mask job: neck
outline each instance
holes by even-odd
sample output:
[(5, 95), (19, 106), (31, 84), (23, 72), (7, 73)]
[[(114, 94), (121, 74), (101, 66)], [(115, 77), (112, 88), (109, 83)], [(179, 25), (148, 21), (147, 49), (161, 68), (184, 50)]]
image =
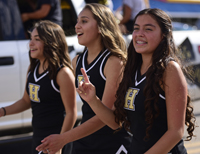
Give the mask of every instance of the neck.
[(144, 74), (152, 64), (152, 62), (151, 58), (146, 58), (148, 57), (141, 59), (143, 60), (140, 70), (142, 75), (143, 74)]
[(40, 60), (40, 66), (39, 66), (42, 71), (43, 69), (43, 71), (47, 69), (48, 67), (48, 62), (46, 61), (45, 63), (44, 60)]
[(88, 63), (92, 62), (98, 55), (103, 49), (103, 46), (91, 46), (93, 47), (88, 47), (88, 54), (87, 59)]

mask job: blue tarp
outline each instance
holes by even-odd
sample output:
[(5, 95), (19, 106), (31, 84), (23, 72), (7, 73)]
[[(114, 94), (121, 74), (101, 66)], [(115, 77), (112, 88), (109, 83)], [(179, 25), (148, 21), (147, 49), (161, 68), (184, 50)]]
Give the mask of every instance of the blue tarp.
[(158, 8), (163, 10), (170, 14), (172, 17), (193, 18), (200, 18), (200, 4), (188, 3), (180, 3), (164, 2), (156, 0), (149, 0), (151, 8)]
[[(163, 10), (167, 12), (170, 16), (174, 17), (187, 18), (200, 18), (200, 4), (188, 3), (180, 3), (164, 2), (157, 0), (149, 0), (150, 6), (152, 8), (158, 8)], [(113, 0), (114, 8), (115, 11), (122, 3), (122, 0)]]

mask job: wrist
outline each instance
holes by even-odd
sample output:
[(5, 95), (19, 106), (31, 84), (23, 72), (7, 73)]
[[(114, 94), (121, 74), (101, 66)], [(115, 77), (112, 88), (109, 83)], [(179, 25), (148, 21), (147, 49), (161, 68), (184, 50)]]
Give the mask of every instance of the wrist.
[(5, 116), (6, 114), (6, 110), (3, 106), (2, 109), (4, 114), (2, 115)]
[(98, 101), (102, 102), (101, 101), (96, 95), (94, 98), (89, 101), (91, 102), (87, 102), (89, 103), (87, 104), (94, 105), (98, 104)]

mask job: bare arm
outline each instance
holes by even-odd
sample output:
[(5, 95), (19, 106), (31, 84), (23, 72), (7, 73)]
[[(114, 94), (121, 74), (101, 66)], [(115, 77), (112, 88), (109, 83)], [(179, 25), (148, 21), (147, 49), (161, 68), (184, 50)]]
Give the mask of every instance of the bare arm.
[(51, 5), (49, 4), (44, 4), (40, 7), (42, 8), (38, 10), (30, 13), (24, 13), (21, 15), (22, 19), (23, 23), (24, 22), (31, 19), (41, 19), (47, 16), (51, 8)]
[(124, 24), (130, 20), (131, 16), (132, 10), (128, 5), (124, 5), (123, 8), (124, 13), (123, 11), (123, 17), (121, 21), (120, 20), (120, 24)]
[[(84, 80), (85, 82), (80, 84), (79, 87), (78, 89), (77, 87), (77, 91), (81, 96), (91, 107), (98, 117), (103, 122), (111, 128), (115, 130), (118, 128), (119, 128), (119, 126), (115, 121), (115, 116), (113, 112), (114, 106), (112, 109), (107, 107), (104, 103), (102, 103), (100, 99), (96, 96), (96, 92), (95, 88), (90, 82), (88, 78), (86, 73), (85, 73), (84, 69), (81, 69), (83, 76), (84, 76)], [(117, 82), (121, 81), (122, 76), (119, 77), (121, 77)], [(111, 66), (110, 64), (110, 69), (113, 68), (112, 64)], [(120, 73), (122, 71), (121, 69)], [(113, 71), (115, 71), (114, 69)], [(109, 101), (109, 98), (108, 99)]]
[(145, 154), (154, 154), (167, 153), (180, 141), (183, 136), (186, 110), (187, 98), (187, 84), (184, 76), (179, 65), (175, 62), (171, 61), (168, 65), (164, 75), (164, 80), (165, 84), (164, 88), (166, 99), (167, 116), (168, 122), (167, 120), (168, 125), (168, 129), (164, 135), (159, 139), (155, 145), (148, 150)]
[[(63, 103), (63, 104), (65, 108), (66, 115), (63, 122), (62, 128), (60, 134), (64, 133), (64, 132), (68, 131), (73, 128), (74, 125), (77, 117), (76, 104), (76, 97), (75, 82), (75, 78), (73, 72), (67, 67), (63, 67), (58, 73), (57, 78), (57, 82), (60, 88), (60, 93)], [(61, 154), (61, 150), (63, 149), (61, 149), (55, 154)]]
[[(50, 148), (50, 154), (53, 154), (53, 152), (58, 150), (61, 147), (59, 146), (63, 146), (67, 143), (71, 142), (89, 135), (95, 132), (101, 128), (106, 125), (96, 116), (93, 117), (82, 124), (69, 131), (64, 133), (61, 135), (52, 135), (48, 137), (43, 140), (43, 144), (37, 147), (38, 152), (39, 151), (45, 149)], [(106, 108), (112, 109), (115, 99), (115, 94), (118, 87), (119, 82), (119, 78), (118, 78), (121, 72), (122, 64), (120, 60), (118, 58), (114, 57), (110, 57), (107, 62), (106, 66), (105, 67), (106, 83), (104, 92), (102, 100), (103, 104), (108, 107)]]
[(57, 82), (60, 88), (60, 92), (65, 109), (66, 113), (66, 115), (63, 124), (62, 128), (61, 133), (63, 133), (73, 128), (74, 124), (75, 124), (77, 111), (76, 110), (76, 97), (75, 82), (75, 78), (72, 72), (68, 67), (63, 67), (59, 72), (57, 76)]

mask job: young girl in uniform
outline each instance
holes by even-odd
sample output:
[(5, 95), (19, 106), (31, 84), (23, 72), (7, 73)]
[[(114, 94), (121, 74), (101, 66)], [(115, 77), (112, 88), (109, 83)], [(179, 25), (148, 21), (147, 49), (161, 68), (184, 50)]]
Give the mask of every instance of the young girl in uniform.
[(119, 86), (117, 93), (117, 98), (115, 102), (115, 110), (114, 112), (103, 105), (100, 99), (95, 94), (95, 86), (90, 83), (89, 78), (83, 68), (81, 70), (84, 77), (84, 82), (82, 82), (77, 90), (82, 98), (88, 103), (99, 118), (111, 128), (116, 129), (120, 127), (124, 124), (126, 129), (130, 130), (132, 134), (131, 150), (130, 154), (186, 154), (187, 150), (184, 146), (182, 138), (184, 133), (184, 124), (186, 124), (188, 133), (187, 140), (192, 139), (194, 128), (195, 130), (195, 119), (187, 89), (187, 83), (183, 73), (185, 71), (180, 62), (177, 56), (178, 54), (174, 42), (172, 34), (172, 25), (169, 16), (163, 11), (159, 9), (146, 9), (139, 12), (134, 21), (134, 30), (132, 35), (133, 39), (128, 48), (128, 59), (125, 67), (123, 79)]
[[(64, 32), (60, 26), (52, 22), (48, 21), (40, 21), (35, 24), (31, 33), (31, 39), (29, 45), (30, 50), (29, 52), (30, 64), (27, 77), (26, 86), (23, 97), (15, 103), (11, 105), (4, 108), (0, 110), (0, 116), (13, 114), (21, 112), (30, 108), (32, 109), (33, 118), (32, 119), (33, 132), (32, 147), (32, 154), (38, 154), (36, 147), (40, 144), (42, 139), (50, 134), (61, 133), (61, 134), (68, 130), (72, 129), (76, 120), (76, 92), (74, 83), (75, 79), (68, 51), (68, 47), (66, 41)], [(58, 149), (56, 154), (61, 153), (61, 149)], [(44, 152), (47, 153), (49, 149), (45, 149)]]
[[(118, 87), (118, 85), (122, 78), (121, 73), (126, 60), (126, 45), (113, 15), (109, 8), (100, 4), (92, 3), (94, 4), (87, 4), (78, 16), (77, 23), (75, 27), (79, 43), (86, 47), (82, 54), (75, 57), (72, 62), (73, 66), (76, 71), (75, 73), (76, 79), (76, 86), (78, 87), (79, 83), (84, 79), (79, 69), (83, 67), (88, 74), (91, 81), (97, 88), (96, 94), (101, 100), (107, 108), (112, 109), (114, 104), (116, 91)], [(73, 129), (60, 135), (52, 135), (44, 139), (42, 145), (37, 148), (37, 150), (50, 149), (50, 154), (52, 154), (66, 144), (73, 141), (73, 154), (104, 154), (127, 153), (130, 145), (130, 135), (123, 129), (117, 132), (114, 131), (103, 123), (95, 114), (87, 103), (82, 99), (83, 103), (82, 110), (83, 114), (81, 124)]]

